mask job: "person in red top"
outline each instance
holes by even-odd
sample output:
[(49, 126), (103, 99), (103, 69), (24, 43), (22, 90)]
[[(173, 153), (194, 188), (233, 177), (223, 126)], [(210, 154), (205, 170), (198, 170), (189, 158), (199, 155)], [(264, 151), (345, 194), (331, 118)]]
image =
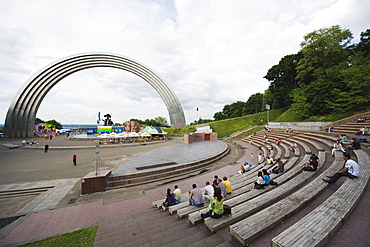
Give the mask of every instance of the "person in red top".
[(75, 155), (74, 154), (72, 158), (73, 161), (73, 165), (76, 166), (77, 164), (77, 156)]

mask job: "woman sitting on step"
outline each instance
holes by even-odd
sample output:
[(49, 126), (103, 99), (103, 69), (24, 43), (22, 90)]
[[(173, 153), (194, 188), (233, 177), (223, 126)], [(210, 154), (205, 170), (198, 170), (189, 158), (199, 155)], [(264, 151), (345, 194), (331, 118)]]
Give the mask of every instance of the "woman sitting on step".
[(223, 206), (224, 200), (221, 194), (221, 192), (220, 188), (216, 187), (215, 186), (213, 198), (212, 196), (210, 199), (209, 207), (209, 211), (208, 212), (204, 214), (199, 211), (198, 212), (202, 219), (204, 219), (208, 217), (217, 218), (221, 218), (224, 212)]
[(173, 205), (175, 205), (177, 201), (176, 201), (174, 193), (171, 193), (171, 189), (167, 189), (167, 192), (165, 200), (163, 203), (164, 206), (167, 207)]
[(255, 189), (263, 189), (265, 185), (265, 180), (262, 174), (262, 171), (258, 171), (258, 175), (256, 183), (255, 181), (252, 188), (252, 190)]

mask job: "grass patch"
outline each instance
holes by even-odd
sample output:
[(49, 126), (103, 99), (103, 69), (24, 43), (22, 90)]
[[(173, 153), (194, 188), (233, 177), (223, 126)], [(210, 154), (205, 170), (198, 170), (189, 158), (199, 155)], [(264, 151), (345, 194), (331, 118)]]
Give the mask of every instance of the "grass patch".
[(72, 232), (73, 233), (68, 233), (52, 237), (42, 240), (27, 244), (21, 246), (34, 247), (73, 247), (77, 246), (82, 247), (89, 247), (93, 246), (94, 240), (98, 227), (99, 226), (95, 226), (95, 227), (88, 228)]

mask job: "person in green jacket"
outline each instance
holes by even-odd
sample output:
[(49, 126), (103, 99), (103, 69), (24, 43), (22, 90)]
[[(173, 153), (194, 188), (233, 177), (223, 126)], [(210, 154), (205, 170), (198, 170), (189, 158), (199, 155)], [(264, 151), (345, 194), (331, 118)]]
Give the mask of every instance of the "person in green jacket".
[(224, 200), (221, 194), (221, 191), (219, 187), (215, 187), (213, 197), (210, 198), (209, 209), (209, 211), (208, 212), (204, 214), (199, 211), (198, 212), (200, 215), (202, 219), (204, 219), (208, 217), (217, 218), (221, 218), (224, 212), (223, 206)]

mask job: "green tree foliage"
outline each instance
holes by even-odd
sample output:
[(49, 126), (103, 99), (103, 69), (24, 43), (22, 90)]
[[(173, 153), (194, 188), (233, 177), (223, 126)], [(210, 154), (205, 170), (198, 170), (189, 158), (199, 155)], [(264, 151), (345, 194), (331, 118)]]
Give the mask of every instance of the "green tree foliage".
[(259, 93), (257, 93), (252, 95), (251, 95), (246, 103), (245, 109), (245, 113), (244, 115), (254, 114), (262, 111), (260, 110), (263, 109), (263, 94)]
[(158, 124), (158, 126), (163, 127), (167, 127), (169, 126), (166, 118), (159, 116), (157, 117), (154, 118), (154, 119)]
[(190, 126), (200, 124), (212, 122), (214, 121), (211, 119), (205, 119), (199, 118), (198, 122), (196, 119), (194, 122), (190, 123)]
[(45, 123), (45, 121), (38, 118), (35, 119), (35, 124), (40, 123)]
[(149, 126), (154, 126), (167, 127), (169, 126), (166, 118), (158, 116), (159, 117), (157, 117), (153, 119), (147, 119), (143, 120), (137, 119), (130, 119), (130, 121), (135, 121), (142, 125)]
[(321, 115), (330, 113), (336, 109), (336, 104), (332, 103), (337, 101), (339, 96), (339, 92), (346, 90), (346, 86), (343, 82), (339, 72), (348, 67), (347, 61), (349, 53), (347, 47), (352, 38), (352, 33), (347, 29), (343, 30), (338, 26), (333, 26), (329, 28), (324, 28), (307, 34), (304, 38), (305, 40), (301, 43), (302, 51), (301, 49), (302, 57), (298, 63), (297, 70), (297, 74), (296, 78), (298, 83), (298, 87), (292, 91), (293, 101), (292, 107), (294, 112), (300, 117), (305, 117), (313, 115)]
[(35, 124), (40, 123), (46, 123), (51, 124), (54, 128), (58, 129), (62, 129), (63, 127), (61, 123), (56, 121), (57, 120), (52, 119), (54, 120), (51, 120), (45, 121), (39, 118), (35, 118)]
[(297, 82), (295, 78), (297, 76), (296, 69), (298, 63), (301, 57), (301, 53), (297, 53), (299, 54), (295, 54), (284, 56), (279, 62), (279, 64), (275, 65), (269, 69), (265, 77), (270, 83), (270, 85), (268, 89), (271, 93), (273, 97), (273, 101), (269, 103), (275, 108), (280, 108), (288, 106), (292, 103), (293, 98), (290, 95), (293, 89), (297, 88)]
[(265, 110), (265, 105), (269, 104), (272, 109), (291, 106), (290, 113), (301, 119), (311, 119), (315, 116), (320, 117), (334, 114), (343, 116), (352, 111), (363, 111), (370, 103), (370, 28), (361, 33), (359, 44), (349, 44), (354, 36), (349, 29), (343, 29), (337, 25), (311, 32), (304, 36), (304, 40), (301, 44), (301, 49), (298, 53), (285, 56), (275, 65), (268, 70), (265, 77), (270, 83), (269, 87), (263, 94), (259, 93), (250, 96), (246, 103), (240, 101), (224, 106), (223, 110), (214, 114), (215, 120), (222, 120), (255, 113)]
[(356, 53), (360, 53), (365, 57), (369, 57), (370, 55), (370, 29), (368, 29), (364, 32), (361, 32), (360, 38), (360, 42), (356, 45), (355, 46), (355, 51)]
[(45, 123), (47, 123), (53, 125), (51, 126), (55, 126), (53, 127), (57, 129), (62, 129), (63, 127), (60, 122), (57, 122), (57, 121), (53, 119), (54, 120), (50, 120)]

